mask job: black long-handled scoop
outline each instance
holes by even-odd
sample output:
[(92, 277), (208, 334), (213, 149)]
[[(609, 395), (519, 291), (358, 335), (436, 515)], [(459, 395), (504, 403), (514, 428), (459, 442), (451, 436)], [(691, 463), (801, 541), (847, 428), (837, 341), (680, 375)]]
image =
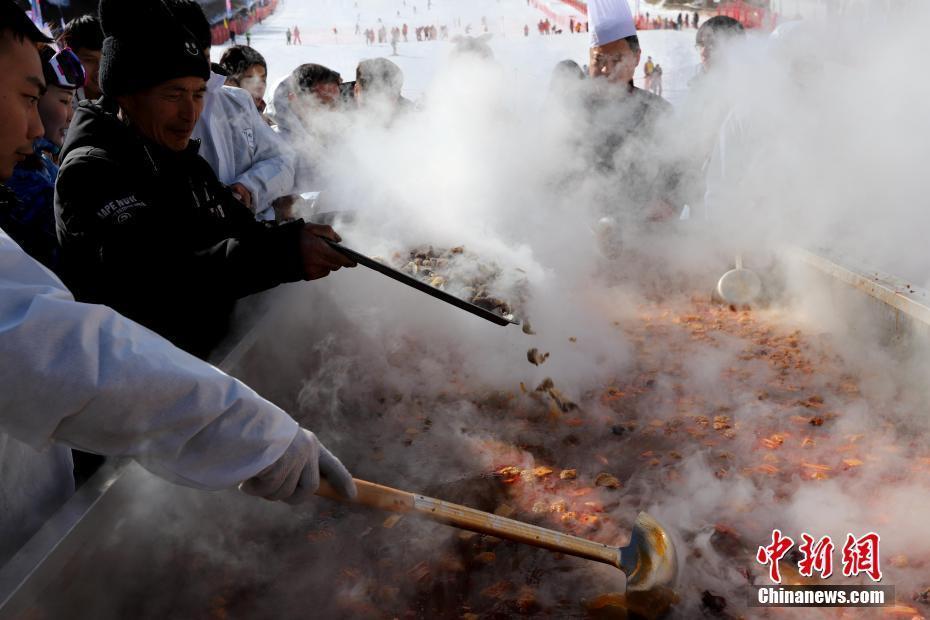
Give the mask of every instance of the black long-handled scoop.
[(333, 241), (324, 239), (336, 250), (357, 263), (413, 288), (479, 317), (501, 326), (514, 325), (519, 325), (520, 321), (511, 315), (502, 315), (483, 308), (439, 289), (407, 274), (379, 262), (367, 256)]

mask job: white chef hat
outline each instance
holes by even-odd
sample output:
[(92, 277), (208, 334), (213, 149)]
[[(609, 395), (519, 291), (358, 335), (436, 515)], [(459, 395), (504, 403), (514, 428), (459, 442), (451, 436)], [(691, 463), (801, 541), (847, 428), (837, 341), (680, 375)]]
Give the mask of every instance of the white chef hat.
[(637, 34), (633, 16), (627, 0), (588, 0), (588, 12), (591, 37), (591, 47), (601, 46)]

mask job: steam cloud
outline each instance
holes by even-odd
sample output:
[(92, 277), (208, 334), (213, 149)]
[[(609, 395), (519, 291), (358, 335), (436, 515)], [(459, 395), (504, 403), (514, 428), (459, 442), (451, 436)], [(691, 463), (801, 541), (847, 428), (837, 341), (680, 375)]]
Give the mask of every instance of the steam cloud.
[[(751, 555), (776, 526), (792, 536), (881, 532), (886, 571), (901, 593), (927, 586), (921, 567), (930, 553), (922, 516), (929, 509), (926, 478), (914, 464), (927, 444), (925, 351), (904, 358), (877, 348), (873, 335), (837, 319), (846, 313), (802, 274), (775, 269), (773, 258), (787, 244), (844, 252), (928, 286), (930, 254), (923, 251), (930, 218), (923, 162), (930, 161), (930, 117), (924, 108), (930, 92), (923, 65), (930, 54), (930, 7), (922, 2), (880, 2), (845, 3), (826, 19), (785, 27), (776, 39), (753, 34), (727, 48), (722, 66), (686, 96), (645, 147), (656, 147), (646, 175), (669, 165), (682, 170), (681, 189), (692, 210), (691, 220), (654, 223), (621, 211), (615, 196), (640, 182), (621, 161), (613, 173), (597, 172), (590, 146), (601, 128), (590, 126), (579, 102), (590, 84), (543, 86), (496, 63), (460, 57), (448, 60), (419, 101), (420, 111), (395, 117), (383, 109), (338, 125), (342, 131), (308, 147), (329, 185), (321, 202), (328, 209), (354, 212), (335, 226), (350, 247), (382, 258), (423, 245), (465, 248), (525, 282), (529, 293), (522, 309), (539, 335), (493, 327), (361, 268), (276, 293), (288, 316), (242, 374), (323, 438), (356, 474), (404, 488), (453, 494), (456, 482), (508, 462), (578, 467), (580, 476), (598, 472), (592, 455), (603, 451), (626, 477), (623, 491), (596, 490), (617, 522), (597, 536), (620, 543), (637, 510), (648, 509), (678, 534), (685, 566), (680, 613), (692, 618), (704, 589), (724, 594), (736, 609), (743, 605), (741, 568), (759, 575), (749, 555), (736, 567), (721, 553), (714, 525), (727, 522), (740, 530)], [(768, 365), (739, 358), (743, 345), (724, 336), (682, 357), (661, 347), (653, 391), (629, 417), (642, 425), (674, 419), (676, 387), (726, 409), (739, 431), (726, 446), (705, 449), (697, 442), (680, 446), (679, 481), (665, 481), (635, 460), (637, 439), (611, 439), (603, 421), (610, 413), (591, 395), (619, 377), (631, 381), (639, 369), (635, 346), (624, 329), (637, 321), (640, 306), (657, 303), (682, 311), (693, 294), (706, 295), (738, 251), (782, 286), (773, 307), (759, 311), (760, 319), (805, 330), (813, 342), (805, 353), (858, 379), (861, 393), (829, 404), (839, 415), (810, 459), (829, 458), (849, 436), (867, 435), (870, 446), (895, 446), (857, 473), (817, 482), (716, 476), (722, 452), (732, 453), (736, 468), (753, 464), (758, 440), (776, 427), (779, 413), (752, 394), (730, 394), (717, 380), (731, 366), (741, 367), (760, 390), (771, 379)], [(546, 453), (538, 449), (563, 434), (530, 417), (490, 415), (476, 394), (490, 400), (523, 384), (530, 390), (547, 377), (580, 406), (586, 427), (603, 434)], [(233, 548), (267, 567), (277, 562), (261, 545), (236, 546), (245, 532), (283, 527), (294, 515), (278, 508), (267, 513), (227, 497), (232, 510), (214, 561), (228, 562), (221, 549)], [(395, 532), (410, 537), (378, 549), (386, 574), (412, 557), (432, 558), (455, 545), (455, 532), (428, 526)], [(355, 547), (350, 528), (378, 522), (338, 508), (334, 522), (321, 501), (322, 521), (300, 520), (300, 526), (331, 528), (346, 539), (329, 545), (327, 560), (365, 563), (365, 538)], [(615, 591), (617, 575), (587, 567), (561, 581)], [(720, 163), (719, 141), (725, 141), (726, 173), (712, 185), (711, 204), (704, 205), (704, 162)], [(337, 581), (337, 598), (362, 599), (371, 594), (356, 581)], [(540, 368), (525, 363), (526, 350), (532, 345), (552, 355)], [(304, 576), (303, 586), (326, 588), (323, 566)], [(617, 224), (606, 236), (598, 224), (606, 215)], [(913, 563), (887, 563), (895, 555), (907, 555)], [(506, 285), (494, 292), (505, 298), (516, 293)], [(180, 520), (177, 535), (184, 539), (189, 523)]]

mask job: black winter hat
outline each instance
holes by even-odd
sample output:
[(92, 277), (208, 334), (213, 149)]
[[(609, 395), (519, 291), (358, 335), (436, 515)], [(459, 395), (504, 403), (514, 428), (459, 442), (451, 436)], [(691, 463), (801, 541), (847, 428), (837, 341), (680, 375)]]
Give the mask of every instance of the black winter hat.
[(171, 9), (176, 19), (186, 27), (195, 38), (200, 49), (203, 50), (209, 49), (212, 45), (212, 31), (203, 9), (199, 3), (193, 0), (174, 0)]
[(134, 93), (179, 77), (199, 77), (207, 81), (210, 76), (210, 63), (203, 54), (196, 35), (185, 25), (178, 10), (179, 0), (100, 0), (99, 12), (104, 38), (99, 74), (101, 89), (109, 97)]

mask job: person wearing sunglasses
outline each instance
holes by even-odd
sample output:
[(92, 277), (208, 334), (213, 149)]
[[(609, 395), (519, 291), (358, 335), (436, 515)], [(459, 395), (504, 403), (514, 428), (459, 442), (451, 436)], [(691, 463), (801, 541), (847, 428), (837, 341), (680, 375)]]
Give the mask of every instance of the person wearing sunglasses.
[(44, 134), (33, 142), (33, 152), (15, 167), (12, 178), (7, 182), (7, 187), (13, 191), (20, 200), (0, 214), (0, 225), (26, 252), (52, 270), (58, 268), (60, 249), (57, 238), (54, 214), (54, 188), (58, 173), (58, 156), (74, 111), (72, 103), (76, 90), (84, 84), (86, 76), (81, 62), (70, 47), (58, 52), (51, 45), (39, 44), (39, 51), (47, 90), (38, 101), (38, 112), (44, 128)]

